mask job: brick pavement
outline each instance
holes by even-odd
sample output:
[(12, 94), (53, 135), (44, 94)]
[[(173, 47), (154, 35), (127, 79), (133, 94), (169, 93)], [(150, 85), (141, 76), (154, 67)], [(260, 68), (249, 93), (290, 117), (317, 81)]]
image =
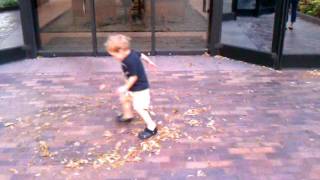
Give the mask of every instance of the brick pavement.
[[(143, 128), (143, 124), (140, 120), (127, 124), (118, 124), (112, 119), (118, 111), (117, 96), (112, 92), (119, 84), (122, 75), (112, 63), (95, 60), (72, 61), (70, 57), (52, 61), (27, 61), (4, 65), (0, 67), (0, 179), (175, 179), (291, 179), (320, 179), (320, 112), (320, 77), (318, 71), (294, 70), (275, 71), (267, 68), (226, 60), (195, 57), (159, 57), (155, 59), (160, 66), (158, 72), (149, 72), (152, 89), (152, 101), (156, 119), (160, 127), (159, 135), (145, 142), (136, 139), (137, 132)], [(94, 68), (100, 63), (110, 67), (103, 71)], [(106, 82), (107, 91), (99, 91), (98, 86)], [(83, 63), (88, 70), (84, 70)]]

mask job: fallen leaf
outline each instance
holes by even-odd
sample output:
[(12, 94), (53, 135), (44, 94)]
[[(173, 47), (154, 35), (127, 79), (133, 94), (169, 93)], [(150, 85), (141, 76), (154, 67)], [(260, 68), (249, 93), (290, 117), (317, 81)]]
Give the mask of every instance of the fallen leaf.
[(125, 160), (129, 162), (135, 162), (140, 161), (143, 159), (137, 155), (141, 154), (140, 153), (140, 151), (135, 147), (131, 147), (128, 149), (128, 153), (123, 157), (124, 159)]
[(215, 132), (217, 130), (215, 126), (213, 125), (215, 125), (215, 121), (213, 120), (212, 120), (207, 123), (207, 127), (213, 129)]
[(194, 177), (194, 175), (187, 175), (187, 179), (188, 178)]
[(105, 84), (101, 84), (99, 87), (99, 90), (103, 90), (107, 87), (106, 86)]
[(202, 113), (207, 111), (207, 109), (205, 108), (199, 108), (197, 109), (191, 109), (187, 110), (184, 114), (185, 115), (193, 116), (198, 115)]
[(103, 135), (104, 137), (108, 139), (112, 137), (114, 135), (109, 131), (105, 131)]
[(80, 146), (80, 142), (75, 142), (73, 145), (77, 147)]
[(52, 157), (53, 155), (53, 153), (49, 152), (49, 148), (46, 142), (44, 141), (40, 141), (39, 143), (39, 147), (40, 155), (43, 157)]
[(8, 122), (6, 123), (4, 123), (5, 128), (6, 127), (12, 126), (16, 123)]
[(178, 109), (174, 108), (172, 111), (172, 113), (177, 114), (179, 112)]
[(175, 96), (175, 99), (178, 101), (182, 100), (177, 96)]
[(200, 177), (205, 177), (206, 175), (202, 170), (198, 170), (197, 172), (197, 176)]
[(112, 151), (109, 153), (102, 154), (100, 157), (99, 156), (95, 162), (94, 160), (94, 167), (98, 167), (104, 164), (110, 164), (110, 165), (121, 159), (121, 155), (116, 151)]
[(201, 100), (197, 99), (195, 99), (195, 102), (200, 105), (201, 105)]
[(201, 125), (201, 124), (202, 123), (197, 120), (194, 119), (190, 120), (186, 123), (193, 127), (197, 127)]
[(160, 151), (160, 144), (154, 140), (148, 140), (150, 141), (143, 142), (140, 144), (141, 146), (142, 151), (153, 152), (155, 153)]
[(18, 170), (13, 168), (10, 168), (9, 171), (15, 174), (18, 174)]
[(126, 144), (126, 140), (122, 140), (122, 141), (117, 142), (115, 146), (115, 150), (118, 151), (119, 151), (121, 147), (125, 142)]
[(78, 160), (75, 160), (77, 161), (71, 160), (64, 166), (67, 168), (79, 168), (83, 165), (88, 163), (88, 160), (82, 159)]

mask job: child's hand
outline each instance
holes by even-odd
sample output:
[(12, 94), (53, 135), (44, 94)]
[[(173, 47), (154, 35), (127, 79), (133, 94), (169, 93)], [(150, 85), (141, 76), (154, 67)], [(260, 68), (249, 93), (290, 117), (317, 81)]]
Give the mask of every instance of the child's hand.
[(105, 84), (101, 84), (99, 87), (99, 90), (103, 90), (107, 87), (106, 86)]
[(128, 91), (126, 87), (127, 86), (120, 86), (117, 90), (118, 95), (119, 94), (123, 94), (127, 92)]

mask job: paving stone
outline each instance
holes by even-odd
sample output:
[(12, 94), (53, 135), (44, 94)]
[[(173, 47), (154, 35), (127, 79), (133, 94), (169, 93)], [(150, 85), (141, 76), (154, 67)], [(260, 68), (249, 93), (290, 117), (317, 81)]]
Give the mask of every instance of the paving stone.
[[(121, 74), (115, 63), (98, 59), (78, 60), (63, 58), (54, 60), (24, 61), (0, 66), (0, 161), (1, 179), (166, 179), (303, 179), (318, 179), (320, 142), (319, 138), (320, 100), (320, 77), (311, 75), (309, 70), (284, 70), (280, 73), (271, 69), (228, 60), (210, 61), (200, 56), (170, 58), (173, 67), (167, 68), (169, 62), (164, 56), (154, 59), (159, 66), (159, 71), (155, 72), (148, 71), (151, 87), (153, 111), (157, 114), (153, 117), (158, 123), (160, 132), (166, 128), (180, 134), (176, 139), (168, 137), (159, 141), (155, 138), (144, 142), (137, 139), (137, 133), (145, 127), (142, 120), (138, 118), (130, 124), (119, 124), (113, 120), (119, 110), (118, 98), (113, 90), (120, 85)], [(134, 148), (140, 149), (134, 162), (117, 160), (117, 154), (122, 158), (131, 150), (134, 158)], [(100, 157), (119, 164), (105, 163), (99, 167), (93, 166)], [(87, 67), (96, 67), (96, 63), (108, 70), (89, 69), (83, 74), (78, 70)], [(29, 69), (28, 73), (17, 71), (26, 65), (36, 69)], [(104, 82), (107, 86), (107, 90), (99, 92), (99, 86)], [(192, 67), (186, 69), (189, 63), (194, 63)], [(52, 61), (58, 61), (59, 67), (55, 65)], [(148, 147), (154, 146), (149, 152)], [(66, 68), (78, 67), (74, 69)]]

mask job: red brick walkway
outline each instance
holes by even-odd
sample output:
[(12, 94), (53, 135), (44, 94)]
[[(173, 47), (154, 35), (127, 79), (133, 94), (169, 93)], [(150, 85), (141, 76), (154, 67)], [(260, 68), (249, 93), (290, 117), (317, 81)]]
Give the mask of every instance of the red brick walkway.
[[(153, 109), (160, 128), (159, 135), (147, 141), (138, 140), (136, 135), (144, 126), (141, 120), (126, 124), (118, 124), (113, 119), (118, 110), (118, 101), (113, 91), (119, 84), (121, 74), (114, 66), (98, 60), (73, 61), (69, 58), (55, 61), (29, 61), (0, 66), (0, 179), (224, 179), (320, 179), (320, 71), (296, 70), (285, 70), (280, 72), (269, 69), (226, 60), (213, 60), (201, 57), (185, 57), (167, 58), (159, 57), (157, 61), (161, 71), (149, 73), (152, 86)], [(93, 70), (99, 62), (111, 68), (105, 71)], [(106, 82), (107, 91), (99, 91), (98, 86)]]

